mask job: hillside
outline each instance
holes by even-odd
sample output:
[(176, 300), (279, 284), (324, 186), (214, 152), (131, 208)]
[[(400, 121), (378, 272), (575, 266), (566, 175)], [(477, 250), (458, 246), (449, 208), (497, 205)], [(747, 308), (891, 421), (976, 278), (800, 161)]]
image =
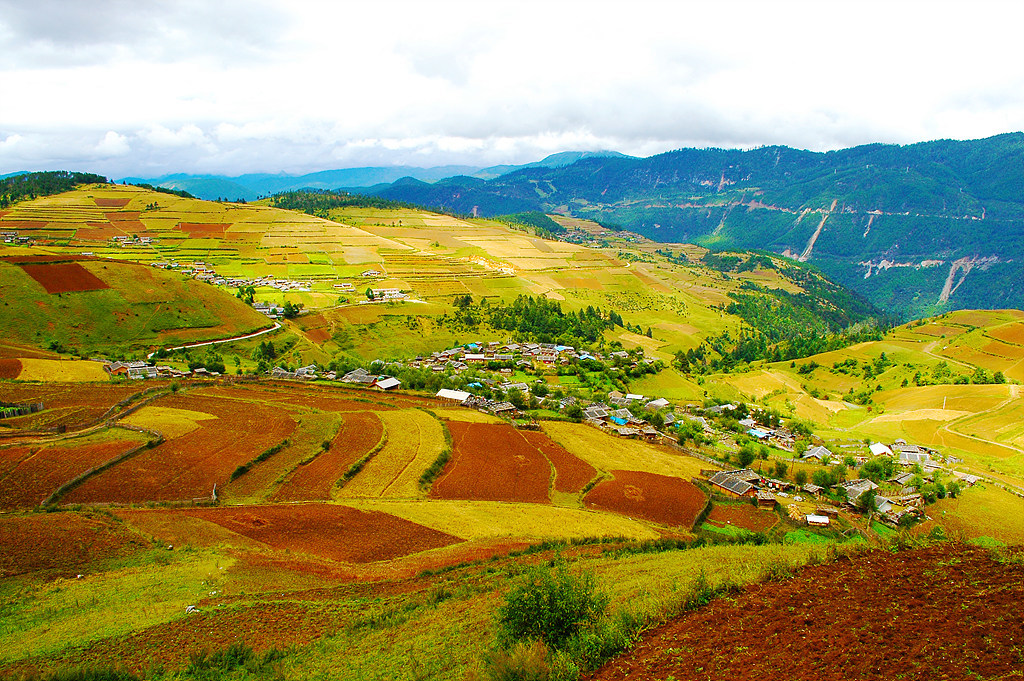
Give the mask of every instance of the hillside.
[(223, 176), (174, 174), (151, 178), (123, 178), (130, 183), (146, 183), (177, 190), (184, 190), (197, 197), (209, 200), (223, 199), (252, 201), (260, 197), (287, 191), (307, 189), (336, 189), (342, 187), (367, 187), (391, 183), (406, 177), (426, 182), (431, 182), (458, 175), (465, 175), (485, 179), (491, 179), (519, 169), (538, 167), (562, 167), (584, 158), (607, 156), (624, 156), (615, 152), (577, 152), (569, 151), (550, 155), (539, 161), (525, 164), (481, 167), (473, 166), (437, 166), (425, 168), (405, 166), (367, 167), (320, 171), (301, 175), (277, 174), (249, 174), (231, 177)]
[[(84, 269), (98, 269), (91, 257), (160, 267), (117, 269), (176, 284), (160, 284), (161, 294), (147, 293), (146, 306), (132, 308), (132, 319), (158, 315), (149, 331), (125, 325), (98, 345), (89, 334), (30, 329), (14, 337), (35, 346), (156, 348), (186, 339), (234, 334), (214, 329), (221, 320), (168, 310), (177, 296), (214, 310), (205, 300), (225, 300), (219, 309), (232, 319), (231, 330), (251, 330), (259, 325), (259, 316), (234, 298), (239, 286), (252, 286), (253, 301), (301, 306), (308, 312), (287, 325), (295, 344), (293, 362), (400, 358), (450, 347), (466, 330), (448, 318), (457, 297), (468, 295), (474, 304), (507, 304), (524, 295), (556, 300), (567, 313), (593, 307), (619, 314), (620, 320), (595, 342), (620, 342), (666, 360), (720, 335), (722, 349), (738, 340), (740, 324), (769, 324), (763, 313), (774, 308), (771, 320), (797, 322), (802, 331), (818, 335), (839, 333), (852, 324), (881, 317), (881, 312), (847, 294), (809, 268), (765, 257), (701, 263), (704, 250), (680, 247), (660, 253), (658, 244), (634, 242), (608, 233), (596, 237), (573, 225), (592, 245), (576, 244), (537, 238), (530, 227), (486, 220), (465, 220), (414, 209), (377, 208), (346, 199), (330, 202), (331, 195), (312, 195), (319, 203), (297, 203), (314, 216), (264, 205), (214, 203), (127, 186), (94, 186), (17, 204), (0, 216), (0, 226), (12, 242), (31, 243), (33, 250), (9, 244), (10, 255), (37, 254), (62, 260), (84, 260)], [(113, 295), (109, 292), (82, 292), (60, 304), (82, 301), (74, 315), (108, 317), (113, 302), (84, 303)], [(366, 305), (366, 289), (400, 289), (414, 302)], [(486, 328), (471, 330), (497, 340), (508, 333)], [(778, 343), (786, 329), (780, 325), (766, 341)], [(727, 315), (720, 309), (739, 302), (744, 306)], [(171, 332), (188, 325), (209, 331)], [(598, 225), (583, 222), (582, 226), (601, 235)], [(275, 197), (274, 205), (293, 205)], [(11, 265), (10, 277), (22, 271)]]
[(489, 181), (456, 177), (429, 184), (407, 181), (367, 190), (377, 196), (465, 213), (475, 210), (484, 216), (529, 211), (558, 212), (624, 228), (661, 242), (692, 242), (718, 249), (765, 249), (813, 263), (876, 304), (910, 319), (948, 309), (1024, 307), (1021, 265), (1024, 248), (1019, 236), (1024, 215), (1024, 133), (1013, 133), (981, 140), (928, 142), (903, 147), (878, 144), (825, 153), (806, 152), (783, 147), (767, 147), (748, 151), (685, 149), (643, 159), (621, 158), (584, 159), (565, 168), (527, 168)]

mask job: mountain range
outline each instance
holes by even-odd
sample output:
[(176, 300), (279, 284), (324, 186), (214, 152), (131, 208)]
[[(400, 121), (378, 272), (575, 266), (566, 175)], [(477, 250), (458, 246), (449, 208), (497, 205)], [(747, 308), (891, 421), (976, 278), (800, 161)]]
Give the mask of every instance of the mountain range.
[(490, 216), (537, 210), (591, 219), (609, 227), (631, 231), (656, 241), (698, 243), (714, 250), (762, 249), (812, 263), (842, 283), (868, 297), (876, 305), (909, 319), (951, 309), (1024, 307), (1024, 132), (968, 141), (941, 140), (905, 146), (874, 144), (820, 154), (777, 145), (749, 150), (683, 149), (645, 158), (606, 156), (583, 158), (566, 166), (521, 168), (492, 179), (460, 176), (429, 183), (408, 176), (389, 184), (351, 190), (452, 212)]
[(614, 151), (568, 151), (550, 155), (539, 161), (518, 165), (477, 166), (449, 165), (423, 168), (406, 166), (365, 167), (329, 170), (300, 175), (278, 174), (248, 174), (237, 176), (173, 174), (150, 178), (128, 177), (118, 179), (134, 184), (144, 183), (169, 189), (185, 191), (200, 199), (211, 200), (221, 199), (250, 201), (280, 192), (307, 189), (335, 189), (341, 187), (356, 188), (387, 185), (403, 178), (411, 178), (425, 182), (433, 182), (455, 176), (466, 176), (484, 180), (492, 179), (512, 171), (541, 167), (553, 168), (566, 166), (585, 158), (604, 157), (627, 157)]

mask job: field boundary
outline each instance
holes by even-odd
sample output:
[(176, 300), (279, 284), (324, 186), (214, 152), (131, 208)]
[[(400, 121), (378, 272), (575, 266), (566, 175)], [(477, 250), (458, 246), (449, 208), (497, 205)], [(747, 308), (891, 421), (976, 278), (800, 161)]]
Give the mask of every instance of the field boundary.
[(115, 427), (156, 436), (156, 439), (141, 444), (97, 466), (84, 471), (59, 487), (40, 503), (40, 507), (47, 507), (55, 503), (59, 498), (82, 484), (88, 479), (128, 459), (146, 449), (152, 449), (165, 441), (164, 435), (158, 431), (122, 424), (116, 424)]

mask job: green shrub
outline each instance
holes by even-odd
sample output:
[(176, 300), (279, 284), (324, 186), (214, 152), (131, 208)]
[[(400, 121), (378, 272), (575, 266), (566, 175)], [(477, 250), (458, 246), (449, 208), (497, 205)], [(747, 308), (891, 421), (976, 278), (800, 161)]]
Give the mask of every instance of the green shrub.
[(577, 575), (570, 574), (566, 561), (558, 559), (552, 567), (542, 566), (529, 569), (507, 597), (506, 603), (498, 609), (498, 642), (507, 649), (524, 640), (541, 640), (553, 649), (560, 649), (582, 630), (592, 628), (606, 610), (609, 600), (607, 595), (597, 590), (593, 573), (587, 572)]

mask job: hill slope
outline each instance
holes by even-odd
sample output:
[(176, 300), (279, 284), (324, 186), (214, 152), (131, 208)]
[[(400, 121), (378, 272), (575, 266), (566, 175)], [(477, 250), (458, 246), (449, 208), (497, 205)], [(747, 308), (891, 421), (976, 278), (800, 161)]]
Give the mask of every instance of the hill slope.
[(906, 146), (870, 145), (826, 153), (805, 152), (784, 147), (768, 147), (749, 151), (684, 149), (648, 158), (590, 158), (562, 168), (528, 168), (488, 181), (455, 177), (429, 185), (407, 181), (371, 190), (373, 195), (466, 213), (476, 209), (485, 216), (536, 210), (561, 212), (619, 226), (661, 242), (691, 242), (717, 248), (762, 248), (812, 262), (880, 305), (908, 316), (965, 307), (1024, 307), (1024, 240), (1024, 133), (1013, 133), (975, 141), (937, 141)]

